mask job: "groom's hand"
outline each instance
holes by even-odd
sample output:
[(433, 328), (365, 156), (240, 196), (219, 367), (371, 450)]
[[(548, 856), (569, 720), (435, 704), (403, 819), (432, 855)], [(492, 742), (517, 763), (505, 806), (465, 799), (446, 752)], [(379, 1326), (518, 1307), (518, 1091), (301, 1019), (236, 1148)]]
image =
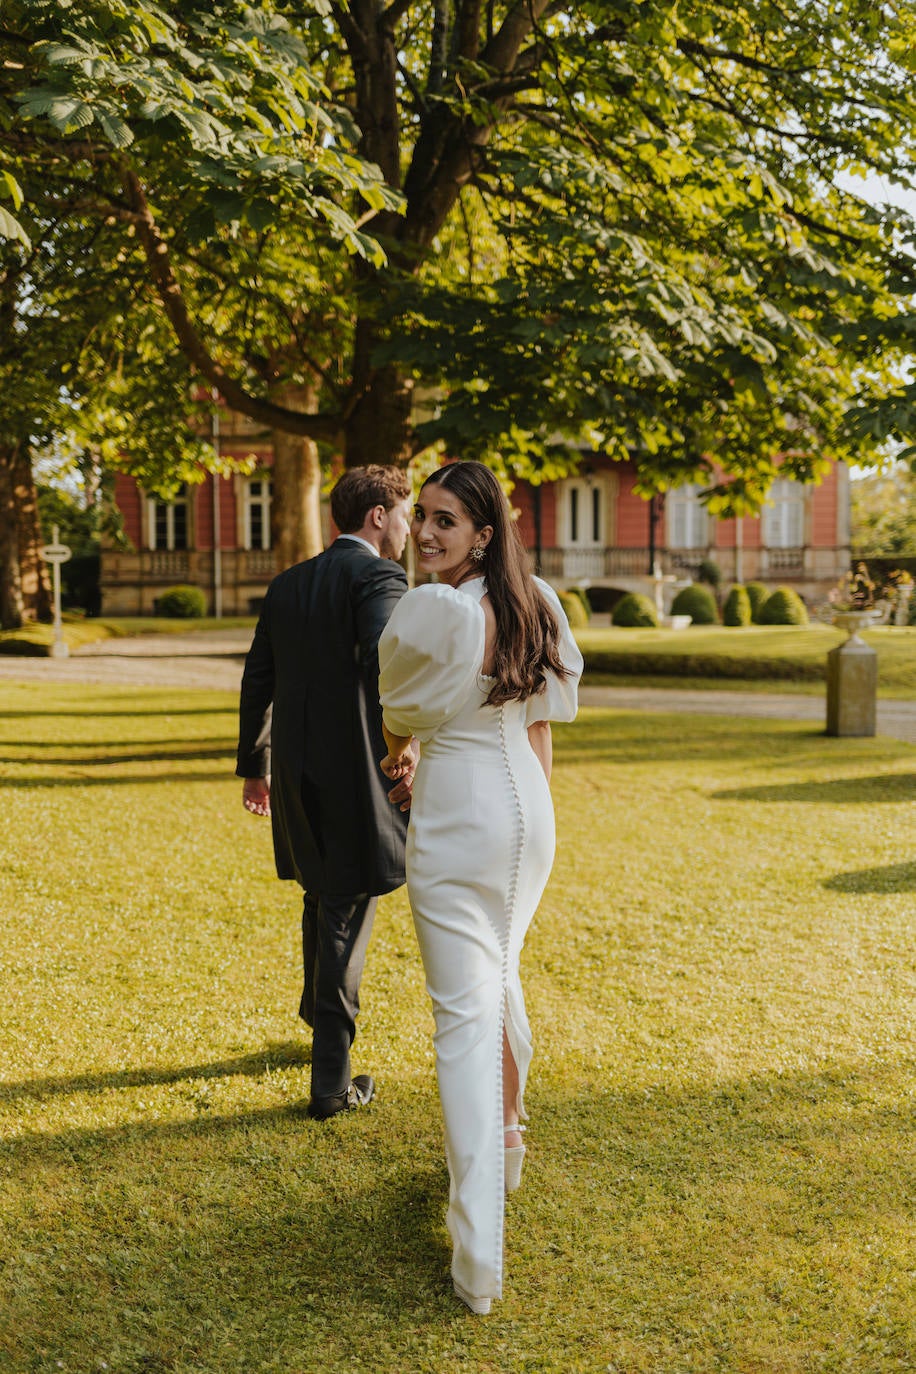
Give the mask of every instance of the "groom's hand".
[(398, 772), (389, 772), (386, 766), (390, 761), (390, 756), (386, 756), (380, 765), (386, 776), (399, 778), (388, 794), (388, 799), (391, 804), (399, 806), (402, 813), (410, 809), (413, 782), (419, 757), (419, 746), (416, 740), (412, 740), (408, 751), (398, 759), (399, 768)]
[(391, 804), (399, 806), (402, 813), (410, 809), (414, 772), (412, 771), (400, 780), (388, 793), (388, 799)]
[(243, 781), (243, 807), (252, 814), (270, 816), (270, 778), (250, 778)]

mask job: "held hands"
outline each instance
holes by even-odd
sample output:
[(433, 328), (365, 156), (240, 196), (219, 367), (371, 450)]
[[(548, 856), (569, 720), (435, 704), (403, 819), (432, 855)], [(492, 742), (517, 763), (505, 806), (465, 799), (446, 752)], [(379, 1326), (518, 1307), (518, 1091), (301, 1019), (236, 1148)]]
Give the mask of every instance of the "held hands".
[(400, 780), (413, 773), (415, 766), (413, 755), (409, 752), (398, 756), (386, 755), (380, 762), (381, 769), (386, 776), (393, 780)]
[(265, 778), (253, 778), (245, 779), (243, 785), (243, 806), (250, 813), (262, 816), (270, 816), (270, 777)]
[(419, 754), (419, 748), (416, 742), (410, 739), (402, 739), (390, 735), (385, 731), (386, 742), (390, 751), (380, 762), (380, 768), (385, 775), (396, 782), (396, 786), (391, 789), (387, 797), (391, 804), (399, 806), (402, 813), (410, 808), (413, 781)]

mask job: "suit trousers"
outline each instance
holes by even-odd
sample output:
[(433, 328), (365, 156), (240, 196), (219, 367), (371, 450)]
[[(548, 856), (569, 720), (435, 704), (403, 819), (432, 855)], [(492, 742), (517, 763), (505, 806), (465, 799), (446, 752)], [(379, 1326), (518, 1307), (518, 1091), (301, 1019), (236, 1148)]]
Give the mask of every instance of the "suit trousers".
[(351, 1081), (350, 1048), (355, 1036), (355, 1021), (359, 1008), (359, 987), (378, 898), (367, 894), (319, 894), (304, 892), (302, 928), (304, 983), (299, 1014), (313, 1029), (311, 1077), (311, 1100), (338, 1097), (345, 1094)]

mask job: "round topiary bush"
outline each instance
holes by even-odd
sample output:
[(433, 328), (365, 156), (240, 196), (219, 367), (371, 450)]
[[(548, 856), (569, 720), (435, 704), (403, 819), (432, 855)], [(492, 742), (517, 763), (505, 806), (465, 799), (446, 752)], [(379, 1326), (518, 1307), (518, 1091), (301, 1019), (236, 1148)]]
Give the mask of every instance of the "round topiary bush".
[(588, 625), (588, 614), (580, 597), (571, 591), (559, 591), (558, 597), (572, 629), (583, 628)]
[(745, 588), (750, 602), (752, 623), (760, 623), (759, 618), (762, 608), (770, 594), (770, 589), (763, 583), (753, 581), (747, 583)]
[(627, 593), (617, 602), (612, 613), (612, 624), (617, 627), (630, 628), (656, 628), (658, 623), (655, 604), (649, 597), (636, 593)]
[(156, 614), (169, 618), (200, 618), (206, 614), (206, 600), (203, 592), (199, 587), (188, 585), (180, 585), (166, 590), (156, 599), (155, 606)]
[(723, 625), (733, 627), (743, 627), (751, 624), (751, 602), (746, 588), (742, 585), (736, 585), (731, 588), (725, 602), (723, 610)]
[(709, 624), (716, 624), (718, 619), (715, 599), (709, 587), (702, 584), (695, 583), (677, 592), (671, 606), (671, 615), (691, 615), (692, 625)]
[(808, 625), (809, 616), (804, 603), (799, 595), (789, 587), (777, 587), (769, 596), (760, 612), (759, 623), (763, 625)]
[(569, 594), (578, 598), (582, 604), (586, 617), (586, 621), (591, 620), (592, 609), (589, 600), (587, 589), (581, 586), (574, 586), (567, 589)]

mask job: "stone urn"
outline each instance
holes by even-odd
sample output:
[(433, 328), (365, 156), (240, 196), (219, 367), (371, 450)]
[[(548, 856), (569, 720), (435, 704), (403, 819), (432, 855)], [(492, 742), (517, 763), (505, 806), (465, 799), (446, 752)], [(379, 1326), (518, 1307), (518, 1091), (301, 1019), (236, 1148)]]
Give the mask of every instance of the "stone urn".
[(860, 631), (868, 628), (876, 621), (876, 613), (870, 609), (852, 609), (854, 610), (835, 611), (832, 616), (832, 623), (839, 628), (846, 631), (848, 635), (847, 643), (852, 640), (863, 643), (859, 638)]
[(896, 626), (906, 626), (909, 621), (909, 609), (910, 601), (914, 588), (914, 584), (910, 582), (897, 585), (891, 619), (891, 623)]

